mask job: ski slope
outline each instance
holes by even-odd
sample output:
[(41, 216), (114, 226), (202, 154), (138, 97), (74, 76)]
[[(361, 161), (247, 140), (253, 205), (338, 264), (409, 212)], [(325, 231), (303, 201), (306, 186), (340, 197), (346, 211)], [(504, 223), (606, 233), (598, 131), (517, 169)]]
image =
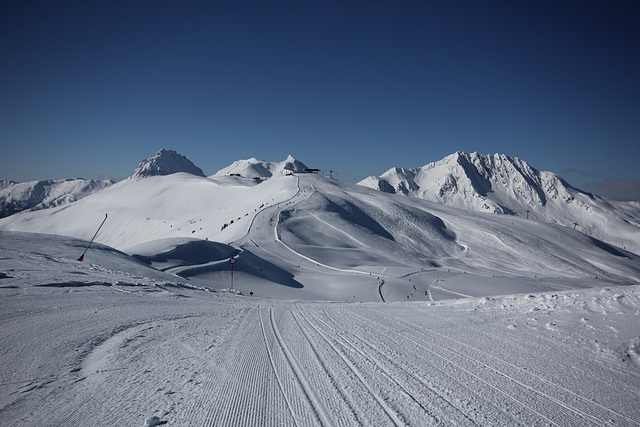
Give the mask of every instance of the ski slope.
[(84, 242), (72, 238), (0, 231), (0, 337), (3, 368), (0, 372), (0, 425), (117, 425), (122, 426), (165, 425), (513, 425), (638, 425), (640, 372), (640, 286), (624, 286), (428, 302), (396, 303), (358, 303), (287, 300), (244, 296), (226, 291), (212, 292), (178, 277), (153, 269), (121, 252), (100, 245), (88, 252), (86, 262), (77, 262), (68, 256), (82, 250)]
[[(640, 425), (640, 259), (634, 254), (569, 228), (516, 217), (465, 211), (417, 198), (394, 195), (309, 174), (276, 173), (262, 181), (236, 176), (202, 176), (182, 172), (130, 178), (68, 205), (0, 218), (0, 425), (107, 425), (130, 426), (181, 425), (557, 425)], [(77, 261), (106, 212), (109, 218), (81, 263)], [(252, 161), (232, 169), (255, 172)], [(284, 163), (280, 169), (263, 165), (265, 171), (291, 171)]]
[(235, 256), (236, 289), (262, 296), (289, 299), (360, 301), (434, 300), (460, 297), (533, 292), (640, 282), (640, 260), (637, 255), (614, 247), (575, 230), (522, 218), (462, 211), (437, 203), (385, 193), (315, 175), (277, 175), (259, 184), (251, 180), (235, 177), (203, 177), (184, 173), (121, 182), (70, 205), (36, 212), (24, 213), (0, 220), (0, 230), (51, 233), (89, 239), (103, 217), (96, 214), (108, 211), (109, 219), (95, 240), (130, 254), (152, 266), (185, 278), (201, 286), (217, 289), (230, 287), (230, 257)]

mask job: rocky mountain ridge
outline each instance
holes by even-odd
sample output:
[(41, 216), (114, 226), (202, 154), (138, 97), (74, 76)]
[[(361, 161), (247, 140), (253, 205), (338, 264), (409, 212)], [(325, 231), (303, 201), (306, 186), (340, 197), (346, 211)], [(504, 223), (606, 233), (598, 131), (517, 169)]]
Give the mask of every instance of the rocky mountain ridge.
[(616, 202), (575, 188), (557, 175), (551, 172), (537, 170), (519, 158), (502, 154), (484, 155), (459, 151), (440, 160), (418, 168), (407, 169), (395, 167), (379, 176), (370, 176), (358, 184), (385, 192), (404, 195), (441, 203), (464, 210), (500, 214), (514, 215), (573, 228), (612, 244), (638, 252), (640, 248), (640, 204), (633, 202)]
[(70, 203), (80, 199), (94, 192), (112, 185), (116, 181), (110, 180), (98, 180), (77, 178), (77, 179), (35, 181), (23, 182), (17, 182), (5, 180), (0, 180), (0, 218), (6, 217), (22, 211), (44, 209)]

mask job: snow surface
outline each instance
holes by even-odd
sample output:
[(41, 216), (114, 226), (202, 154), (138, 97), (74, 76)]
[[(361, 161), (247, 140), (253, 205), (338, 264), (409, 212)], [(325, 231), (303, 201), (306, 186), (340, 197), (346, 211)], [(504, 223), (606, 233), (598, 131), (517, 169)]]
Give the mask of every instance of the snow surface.
[[(567, 227), (509, 215), (482, 214), (420, 199), (387, 193), (314, 175), (279, 173), (261, 181), (239, 176), (203, 176), (181, 172), (126, 180), (72, 203), (54, 208), (17, 214), (0, 220), (0, 425), (476, 425), (640, 425), (640, 256)], [(82, 261), (76, 262), (107, 212), (109, 217)]]
[(414, 169), (393, 168), (379, 176), (368, 177), (358, 184), (386, 192), (406, 195), (442, 203), (462, 209), (483, 212), (514, 215), (578, 229), (586, 234), (640, 254), (640, 204), (636, 202), (617, 202), (578, 190), (553, 173), (536, 170), (524, 161), (515, 157), (498, 154), (491, 155), (457, 152), (439, 161)]
[[(640, 286), (622, 286), (426, 302), (360, 303), (273, 299), (198, 288), (184, 279), (154, 269), (125, 254), (99, 244), (88, 251), (84, 262), (73, 261), (87, 243), (70, 237), (0, 231), (0, 339), (2, 343), (0, 379), (0, 425), (113, 425), (124, 426), (175, 425), (516, 425), (639, 425), (640, 416)], [(164, 241), (165, 249), (179, 242)]]

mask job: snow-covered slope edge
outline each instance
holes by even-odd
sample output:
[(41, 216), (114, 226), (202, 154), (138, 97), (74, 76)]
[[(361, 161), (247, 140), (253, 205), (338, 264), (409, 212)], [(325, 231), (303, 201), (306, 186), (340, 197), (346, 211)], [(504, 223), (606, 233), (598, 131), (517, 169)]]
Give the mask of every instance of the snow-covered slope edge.
[(98, 180), (77, 178), (77, 179), (35, 181), (26, 182), (0, 181), (0, 218), (6, 217), (25, 210), (36, 210), (54, 207), (73, 202), (114, 184), (114, 180)]
[(457, 152), (439, 161), (414, 169), (393, 168), (381, 175), (368, 177), (358, 184), (385, 192), (401, 194), (437, 202), (472, 211), (515, 215), (573, 228), (618, 247), (640, 253), (640, 204), (636, 202), (617, 202), (576, 189), (554, 173), (537, 170), (518, 158), (501, 154), (487, 155), (472, 153)]
[[(186, 280), (164, 273), (137, 260), (129, 255), (108, 246), (94, 242), (81, 263), (75, 260), (85, 251), (88, 241), (71, 237), (52, 234), (29, 233), (0, 231), (0, 251), (3, 255), (0, 271), (0, 278), (7, 278), (24, 286), (55, 287), (94, 286), (120, 287), (124, 288), (139, 286), (141, 290), (149, 286), (157, 286), (156, 291), (164, 286), (194, 288)], [(10, 259), (14, 262), (19, 259), (23, 265), (28, 265), (28, 273), (11, 267)]]

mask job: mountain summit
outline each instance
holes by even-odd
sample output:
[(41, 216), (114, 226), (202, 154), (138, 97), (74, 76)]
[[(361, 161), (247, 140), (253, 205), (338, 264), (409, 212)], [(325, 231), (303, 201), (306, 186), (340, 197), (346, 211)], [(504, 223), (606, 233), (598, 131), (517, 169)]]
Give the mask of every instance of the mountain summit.
[(439, 161), (414, 169), (393, 168), (378, 177), (374, 176), (365, 179), (359, 184), (390, 193), (399, 193), (446, 204), (465, 209), (495, 213), (515, 214), (524, 212), (531, 207), (546, 205), (554, 200), (558, 200), (568, 203), (581, 203), (575, 198), (582, 196), (590, 200), (592, 195), (579, 191), (551, 172), (541, 172), (533, 168), (521, 159), (503, 154), (484, 155), (459, 151)]
[(358, 184), (389, 193), (395, 193), (441, 203), (469, 211), (516, 215), (541, 221), (573, 228), (618, 246), (640, 253), (640, 210), (637, 203), (612, 201), (574, 188), (555, 173), (537, 170), (519, 158), (502, 154), (484, 155), (459, 151), (440, 160), (414, 169), (392, 168), (380, 176), (370, 176)]
[(184, 172), (203, 177), (205, 176), (202, 170), (185, 157), (172, 150), (161, 149), (152, 156), (141, 161), (129, 178), (134, 179), (160, 175), (168, 175), (180, 172)]
[(218, 171), (215, 176), (221, 176), (238, 175), (247, 178), (269, 178), (275, 175), (285, 174), (288, 172), (302, 172), (308, 166), (289, 155), (283, 162), (269, 162), (254, 158), (236, 161), (229, 166)]

